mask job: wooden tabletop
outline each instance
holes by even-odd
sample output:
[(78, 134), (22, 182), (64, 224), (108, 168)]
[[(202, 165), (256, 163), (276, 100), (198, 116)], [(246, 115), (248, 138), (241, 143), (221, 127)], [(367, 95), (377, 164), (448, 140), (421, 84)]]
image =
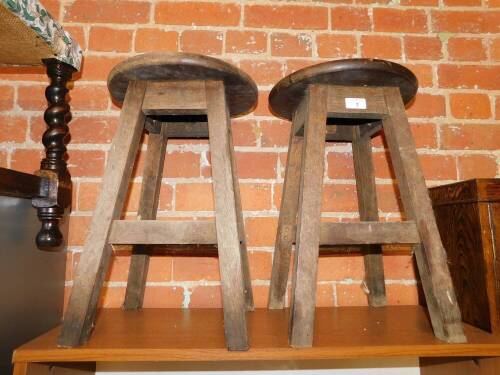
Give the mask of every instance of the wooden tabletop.
[(100, 312), (94, 333), (89, 343), (81, 347), (67, 349), (57, 348), (56, 343), (59, 327), (45, 334), (16, 350), (13, 357), (14, 362), (86, 362), (141, 361), (227, 361), (250, 360), (300, 360), (410, 356), (429, 357), (500, 356), (500, 338), (465, 324), (465, 331), (469, 341), (465, 344), (449, 344), (439, 341), (434, 337), (424, 309), (419, 306), (394, 306), (382, 308), (356, 307), (322, 308), (316, 309), (316, 327), (314, 339), (314, 347), (305, 349), (292, 349), (287, 344), (288, 310), (274, 310), (258, 309), (248, 315), (249, 332), (251, 349), (245, 352), (228, 352), (225, 347), (222, 309), (147, 309), (140, 311), (124, 311), (120, 309), (105, 309)]

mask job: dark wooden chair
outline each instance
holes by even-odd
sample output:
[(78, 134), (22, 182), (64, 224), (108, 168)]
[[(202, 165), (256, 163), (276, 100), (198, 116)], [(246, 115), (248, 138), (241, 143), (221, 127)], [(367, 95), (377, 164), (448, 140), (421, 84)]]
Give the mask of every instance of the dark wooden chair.
[[(364, 250), (365, 277), (369, 306), (384, 306), (386, 302), (384, 274), (382, 261), (381, 244), (400, 243), (412, 243), (435, 335), (440, 339), (450, 342), (466, 342), (462, 327), (461, 318), (434, 215), (405, 111), (405, 104), (411, 101), (418, 89), (417, 79), (412, 72), (400, 65), (388, 61), (365, 59), (351, 59), (324, 63), (300, 70), (282, 79), (271, 91), (269, 101), (271, 110), (278, 116), (292, 121), (292, 127), (273, 264), (268, 308), (279, 309), (284, 308), (292, 243), (296, 245), (292, 282), (290, 329), (290, 344), (295, 347), (312, 346), (313, 337), (317, 268), (320, 245), (362, 245)], [(355, 173), (361, 223), (321, 223), (322, 182), (323, 178), (325, 141), (352, 142)], [(408, 222), (379, 222), (375, 181), (371, 156), (371, 136), (380, 130), (384, 131)]]
[[(112, 244), (134, 244), (124, 306), (125, 310), (142, 308), (149, 256), (144, 246), (150, 244), (214, 244), (218, 245), (226, 339), (229, 350), (246, 350), (248, 346), (245, 311), (254, 309), (238, 183), (236, 175), (230, 121), (230, 117), (246, 114), (256, 106), (257, 90), (255, 83), (244, 73), (227, 63), (213, 58), (191, 54), (148, 53), (126, 60), (115, 67), (109, 75), (108, 87), (114, 101), (123, 104), (118, 129), (111, 146), (103, 179), (102, 191), (95, 210), (90, 229), (77, 271), (58, 343), (64, 347), (78, 346), (88, 340), (94, 323), (99, 295), (107, 270)], [(155, 221), (166, 145), (168, 138), (208, 138), (210, 145), (215, 204), (215, 222), (169, 222)], [(143, 130), (149, 131), (149, 136), (137, 222), (119, 220)]]

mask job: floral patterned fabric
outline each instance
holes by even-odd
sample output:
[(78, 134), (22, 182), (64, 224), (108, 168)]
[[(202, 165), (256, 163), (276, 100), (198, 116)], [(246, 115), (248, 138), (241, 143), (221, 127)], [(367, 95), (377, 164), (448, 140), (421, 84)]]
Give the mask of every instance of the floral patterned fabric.
[(0, 6), (3, 6), (16, 16), (44, 40), (48, 44), (55, 54), (57, 59), (70, 65), (79, 71), (82, 58), (82, 50), (78, 44), (51, 16), (38, 0), (0, 0)]

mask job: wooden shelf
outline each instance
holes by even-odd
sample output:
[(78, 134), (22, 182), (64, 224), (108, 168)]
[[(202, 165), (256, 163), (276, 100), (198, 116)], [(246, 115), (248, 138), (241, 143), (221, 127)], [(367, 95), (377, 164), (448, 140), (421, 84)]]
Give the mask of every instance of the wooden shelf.
[(140, 311), (123, 311), (119, 309), (103, 309), (99, 314), (94, 332), (88, 344), (77, 348), (57, 348), (56, 343), (59, 327), (18, 348), (13, 355), (14, 362), (100, 362), (127, 361), (227, 361), (250, 360), (305, 360), (409, 356), (428, 357), (473, 357), (500, 356), (500, 338), (468, 325), (464, 328), (469, 341), (465, 344), (449, 344), (439, 341), (434, 337), (424, 309), (419, 306), (393, 306), (382, 308), (356, 307), (330, 308), (318, 308), (316, 314), (316, 327), (313, 348), (293, 349), (288, 346), (287, 335), (288, 311), (259, 309), (248, 314), (248, 321), (251, 349), (245, 352), (227, 352), (225, 345), (223, 330), (222, 309), (147, 309)]

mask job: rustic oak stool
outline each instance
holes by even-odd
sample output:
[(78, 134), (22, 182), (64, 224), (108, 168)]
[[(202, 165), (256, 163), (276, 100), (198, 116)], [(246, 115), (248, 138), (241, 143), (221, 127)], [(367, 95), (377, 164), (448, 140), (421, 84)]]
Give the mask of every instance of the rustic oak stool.
[[(417, 79), (407, 68), (387, 61), (364, 59), (352, 59), (323, 63), (300, 70), (284, 78), (272, 89), (269, 99), (271, 110), (278, 116), (292, 121), (292, 126), (275, 249), (268, 306), (272, 309), (284, 308), (292, 243), (295, 239), (296, 249), (293, 268), (290, 325), (290, 344), (295, 347), (312, 346), (313, 336), (317, 267), (320, 245), (361, 245), (364, 252), (365, 276), (369, 305), (382, 306), (386, 304), (385, 288), (381, 244), (409, 243), (413, 246), (435, 335), (440, 339), (451, 342), (465, 342), (461, 318), (441, 241), (405, 111), (405, 105), (415, 96), (418, 86)], [(325, 140), (330, 141), (352, 142), (352, 147), (361, 223), (321, 223), (322, 184), (324, 169)], [(375, 182), (371, 157), (371, 136), (380, 130), (384, 131), (408, 222), (379, 222)]]
[[(139, 309), (142, 305), (149, 257), (143, 246), (150, 244), (217, 244), (218, 248), (223, 300), (224, 323), (227, 345), (230, 350), (246, 350), (248, 346), (245, 311), (254, 309), (238, 183), (236, 174), (230, 122), (230, 118), (247, 113), (257, 105), (257, 87), (249, 76), (227, 63), (213, 58), (191, 54), (147, 53), (127, 60), (117, 65), (111, 72), (108, 79), (108, 87), (115, 102), (123, 103), (118, 129), (111, 146), (103, 179), (101, 195), (95, 209), (89, 232), (77, 271), (58, 343), (64, 347), (78, 346), (88, 340), (94, 323), (99, 295), (108, 267), (112, 244), (134, 244), (124, 306), (125, 309)], [(166, 145), (168, 138), (209, 138), (215, 203), (215, 223), (155, 221), (158, 203)], [(119, 220), (142, 133), (145, 128), (149, 135), (137, 221)]]

